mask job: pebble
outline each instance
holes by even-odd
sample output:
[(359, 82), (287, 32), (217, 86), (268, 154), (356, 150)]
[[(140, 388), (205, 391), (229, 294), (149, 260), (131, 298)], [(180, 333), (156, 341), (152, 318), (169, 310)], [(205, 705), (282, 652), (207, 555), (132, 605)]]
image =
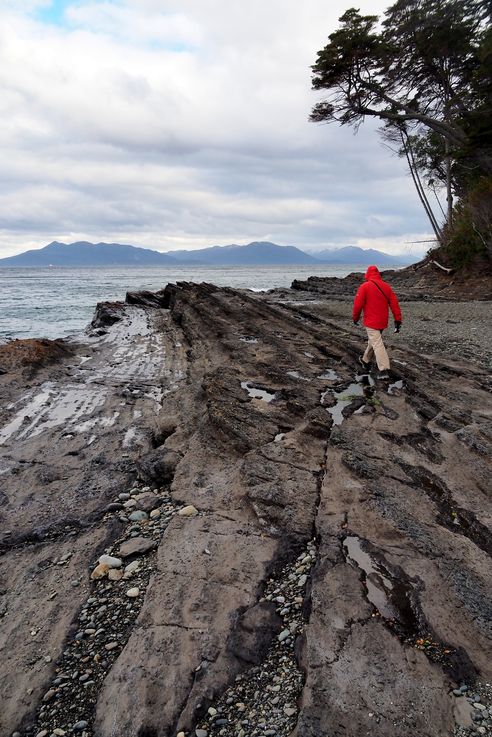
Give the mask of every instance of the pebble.
[[(247, 673), (236, 677), (235, 682), (208, 711), (209, 734), (218, 737), (226, 734), (235, 737), (279, 737), (292, 731), (298, 711), (296, 704), (302, 692), (302, 675), (296, 664), (294, 654), (294, 639), (304, 628), (304, 618), (302, 612), (303, 597), (299, 589), (306, 585), (311, 567), (316, 561), (316, 547), (312, 542), (297, 559), (285, 567), (279, 577), (268, 579), (261, 601), (272, 601), (283, 620), (283, 629), (276, 637), (260, 666), (254, 667)], [(197, 730), (191, 737), (201, 734)], [(207, 727), (202, 721), (200, 728)]]
[(198, 510), (192, 505), (188, 505), (179, 510), (178, 515), (181, 516), (194, 516), (198, 515)]
[(182, 731), (178, 733), (176, 737), (185, 737), (185, 733)]
[(160, 506), (162, 502), (154, 493), (150, 492), (146, 492), (135, 497), (137, 503), (137, 507), (142, 510), (149, 512), (156, 508)]
[(93, 580), (97, 580), (102, 578), (106, 576), (110, 570), (110, 566), (104, 563), (99, 563), (94, 569), (91, 574), (90, 578)]
[(101, 555), (98, 562), (102, 565), (106, 565), (110, 568), (120, 568), (122, 565), (122, 560), (119, 558), (104, 554), (106, 555)]
[(128, 579), (140, 569), (141, 565), (140, 561), (136, 560), (137, 561), (133, 561), (126, 566), (124, 571), (123, 576), (124, 579)]
[(131, 556), (131, 555), (144, 554), (156, 547), (156, 541), (140, 536), (141, 537), (136, 537), (126, 541), (120, 546), (119, 553), (124, 558)]
[(106, 507), (106, 511), (111, 512), (119, 511), (123, 508), (123, 504), (119, 502), (111, 502), (113, 503), (109, 503)]
[[(92, 730), (85, 719), (92, 707), (93, 700), (105, 674), (125, 644), (128, 630), (139, 611), (148, 578), (155, 564), (154, 557), (135, 560), (136, 556), (147, 554), (157, 546), (161, 531), (177, 511), (162, 489), (156, 494), (149, 494), (149, 499), (137, 499), (143, 490), (136, 488), (133, 495), (135, 509), (128, 509), (131, 520), (127, 525), (123, 540), (98, 558), (96, 567), (88, 571), (96, 585), (95, 595), (88, 597), (79, 614), (76, 634), (63, 652), (65, 659), (52, 683), (50, 690), (45, 693), (37, 724), (30, 733), (32, 737), (41, 729), (38, 737), (63, 737), (67, 735), (90, 737)], [(211, 733), (206, 724), (200, 724), (201, 732), (182, 732), (180, 737), (203, 737)], [(128, 589), (111, 583), (120, 579), (132, 577), (138, 570), (139, 576)], [(221, 712), (210, 707), (209, 719), (216, 725), (218, 718), (224, 716)], [(114, 503), (116, 510), (120, 510), (128, 499), (121, 495)], [(146, 525), (148, 517), (147, 511), (153, 512), (150, 524)], [(143, 501), (148, 503), (148, 510), (139, 508)], [(118, 511), (115, 518), (124, 514)], [(162, 504), (162, 509), (152, 509)], [(37, 629), (32, 631), (34, 636), (38, 633)], [(135, 536), (130, 539), (132, 531)]]
[(130, 499), (130, 493), (126, 492), (121, 492), (123, 493), (118, 494), (118, 498), (123, 501), (126, 501)]
[(196, 729), (195, 732), (196, 737), (206, 737), (208, 736), (208, 732), (206, 730), (202, 729)]
[(136, 510), (129, 515), (129, 520), (132, 521), (143, 521), (148, 519), (148, 513), (142, 510)]

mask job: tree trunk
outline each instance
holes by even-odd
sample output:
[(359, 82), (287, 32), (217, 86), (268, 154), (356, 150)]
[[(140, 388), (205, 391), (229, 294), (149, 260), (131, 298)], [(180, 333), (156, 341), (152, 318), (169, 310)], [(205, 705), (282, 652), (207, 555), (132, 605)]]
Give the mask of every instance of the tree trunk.
[(452, 227), (453, 221), (453, 197), (451, 185), (451, 160), (449, 142), (447, 139), (444, 139), (445, 143), (446, 169), (446, 187), (447, 193), (446, 197), (447, 201), (447, 221), (448, 227)]
[(439, 243), (442, 244), (442, 232), (437, 221), (423, 187), (420, 179), (409, 140), (408, 139), (408, 134), (400, 129), (400, 133), (403, 146), (410, 172), (419, 197), (428, 217), (434, 232)]

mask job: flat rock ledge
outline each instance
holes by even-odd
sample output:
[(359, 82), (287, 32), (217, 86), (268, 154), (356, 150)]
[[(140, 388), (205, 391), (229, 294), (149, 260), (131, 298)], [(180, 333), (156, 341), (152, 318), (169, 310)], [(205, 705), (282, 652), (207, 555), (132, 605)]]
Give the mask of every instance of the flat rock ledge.
[(301, 299), (299, 289), (268, 295), (182, 282), (155, 293), (129, 293), (127, 303), (100, 304), (86, 336), (77, 342), (2, 346), (0, 429), (1, 529), (0, 646), (5, 655), (0, 666), (0, 734), (15, 737), (361, 737), (474, 737), (492, 734), (491, 565), (492, 545), (490, 379), (485, 365), (420, 353), (402, 341), (391, 346), (393, 376), (388, 383), (358, 372), (363, 339), (330, 311), (330, 296), (311, 282), (317, 299)]

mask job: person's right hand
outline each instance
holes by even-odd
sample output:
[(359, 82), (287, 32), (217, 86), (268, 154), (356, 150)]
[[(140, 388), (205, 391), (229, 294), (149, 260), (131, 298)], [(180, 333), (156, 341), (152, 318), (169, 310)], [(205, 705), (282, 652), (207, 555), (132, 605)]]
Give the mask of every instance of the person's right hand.
[(399, 333), (401, 328), (401, 321), (395, 321), (395, 326), (394, 331), (395, 333)]

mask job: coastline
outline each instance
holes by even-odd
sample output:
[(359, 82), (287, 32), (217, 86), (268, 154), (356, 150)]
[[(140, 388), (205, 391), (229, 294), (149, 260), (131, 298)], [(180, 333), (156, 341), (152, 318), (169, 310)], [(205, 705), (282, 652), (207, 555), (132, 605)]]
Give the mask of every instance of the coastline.
[[(395, 376), (391, 388), (377, 383), (365, 394), (356, 364), (365, 336), (351, 326), (348, 301), (291, 289), (261, 294), (203, 284), (180, 283), (153, 295), (131, 295), (131, 303), (100, 304), (87, 336), (63, 350), (32, 342), (33, 358), (12, 359), (1, 376), (0, 477), (4, 489), (2, 551), (8, 585), (1, 601), (9, 656), (0, 679), (4, 709), (2, 731), (29, 737), (56, 729), (88, 736), (191, 733), (235, 735), (241, 726), (246, 737), (263, 723), (277, 735), (328, 735), (336, 721), (348, 736), (376, 730), (381, 737), (472, 733), (474, 706), (455, 691), (464, 684), (490, 701), (485, 683), (490, 677), (490, 502), (486, 491), (491, 469), (488, 421), (490, 341), (483, 322), (487, 303), (409, 301), (402, 335), (390, 340)], [(465, 315), (469, 327), (477, 319), (477, 336), (458, 349), (449, 346)], [(120, 559), (123, 573), (93, 575), (101, 553)], [(435, 317), (439, 325), (424, 344), (415, 341)]]

